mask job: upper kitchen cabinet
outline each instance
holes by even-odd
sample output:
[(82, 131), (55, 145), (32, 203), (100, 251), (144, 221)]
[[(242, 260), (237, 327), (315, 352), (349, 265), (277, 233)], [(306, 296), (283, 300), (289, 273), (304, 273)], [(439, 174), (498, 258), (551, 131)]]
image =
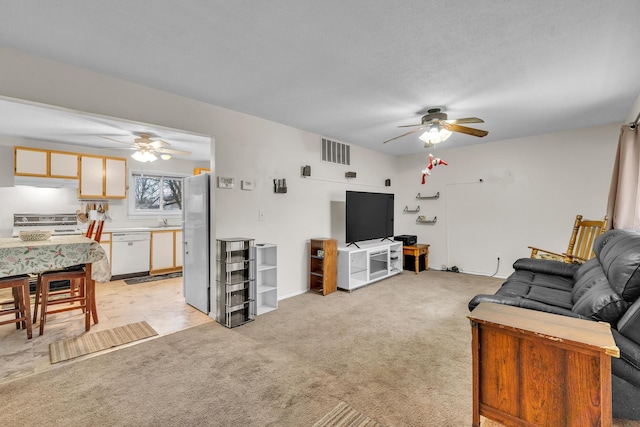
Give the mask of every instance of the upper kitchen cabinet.
[(79, 198), (103, 198), (122, 199), (126, 198), (126, 159), (122, 158), (86, 155), (80, 155), (80, 171)]
[(14, 147), (14, 175), (19, 176), (24, 176), (50, 178), (78, 179), (78, 154), (74, 153), (39, 149), (24, 147)]

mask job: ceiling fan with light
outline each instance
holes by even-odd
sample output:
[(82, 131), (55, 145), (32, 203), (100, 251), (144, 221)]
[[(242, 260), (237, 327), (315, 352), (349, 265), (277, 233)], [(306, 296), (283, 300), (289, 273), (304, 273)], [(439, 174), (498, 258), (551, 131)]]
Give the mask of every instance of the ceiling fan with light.
[(425, 142), (425, 147), (429, 147), (445, 140), (451, 136), (452, 132), (457, 132), (479, 137), (483, 137), (487, 135), (488, 131), (462, 126), (459, 124), (476, 123), (484, 123), (484, 120), (474, 117), (455, 119), (448, 119), (447, 114), (443, 112), (440, 108), (433, 108), (428, 110), (428, 114), (423, 116), (420, 124), (404, 125), (398, 127), (411, 127), (420, 126), (419, 128), (382, 142), (386, 143), (403, 137), (412, 134), (423, 131), (423, 134), (418, 138)]
[(102, 138), (128, 145), (130, 150), (136, 150), (131, 157), (135, 160), (142, 162), (152, 162), (156, 160), (160, 157), (164, 160), (170, 159), (172, 154), (186, 156), (191, 155), (191, 152), (165, 148), (171, 145), (165, 141), (154, 139), (153, 141), (151, 134), (145, 133), (139, 133), (133, 142), (128, 142), (122, 141), (105, 136), (101, 136)]

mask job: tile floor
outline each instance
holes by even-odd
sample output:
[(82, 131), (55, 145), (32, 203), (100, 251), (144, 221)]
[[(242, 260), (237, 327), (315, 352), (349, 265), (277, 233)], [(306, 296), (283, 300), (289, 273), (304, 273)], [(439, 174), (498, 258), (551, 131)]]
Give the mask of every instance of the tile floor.
[[(74, 337), (136, 322), (145, 321), (158, 332), (158, 336), (166, 335), (196, 325), (213, 321), (210, 317), (186, 304), (182, 292), (182, 277), (171, 279), (128, 285), (122, 280), (96, 284), (96, 298), (99, 323), (91, 326), (89, 333), (84, 331), (84, 316), (78, 310), (48, 316), (43, 336), (39, 336), (37, 323), (33, 329), (33, 338), (28, 341), (25, 329), (17, 330), (14, 324), (0, 326), (0, 382), (8, 381), (24, 376), (52, 369), (112, 350), (107, 350), (67, 361), (51, 365), (49, 358), (49, 344), (59, 340)], [(10, 289), (8, 294), (0, 294), (0, 300), (10, 299)], [(134, 345), (143, 341), (138, 341), (127, 345)]]

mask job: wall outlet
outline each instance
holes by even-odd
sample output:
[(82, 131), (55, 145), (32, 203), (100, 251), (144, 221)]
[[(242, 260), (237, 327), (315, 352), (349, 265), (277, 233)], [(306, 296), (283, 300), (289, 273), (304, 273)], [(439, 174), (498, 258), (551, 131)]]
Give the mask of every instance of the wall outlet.
[(501, 253), (502, 252), (497, 252), (496, 254), (496, 258), (499, 259), (501, 259), (502, 258)]
[(260, 209), (259, 212), (259, 216), (258, 214), (259, 220), (260, 221), (265, 221), (265, 211), (264, 209)]

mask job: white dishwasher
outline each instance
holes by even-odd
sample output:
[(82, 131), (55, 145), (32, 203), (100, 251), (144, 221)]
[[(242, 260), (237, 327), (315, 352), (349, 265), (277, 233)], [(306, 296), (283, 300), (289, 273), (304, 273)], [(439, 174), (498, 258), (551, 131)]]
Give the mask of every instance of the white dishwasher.
[(114, 232), (112, 235), (112, 248), (111, 267), (113, 276), (120, 275), (148, 272), (150, 267), (150, 232)]

